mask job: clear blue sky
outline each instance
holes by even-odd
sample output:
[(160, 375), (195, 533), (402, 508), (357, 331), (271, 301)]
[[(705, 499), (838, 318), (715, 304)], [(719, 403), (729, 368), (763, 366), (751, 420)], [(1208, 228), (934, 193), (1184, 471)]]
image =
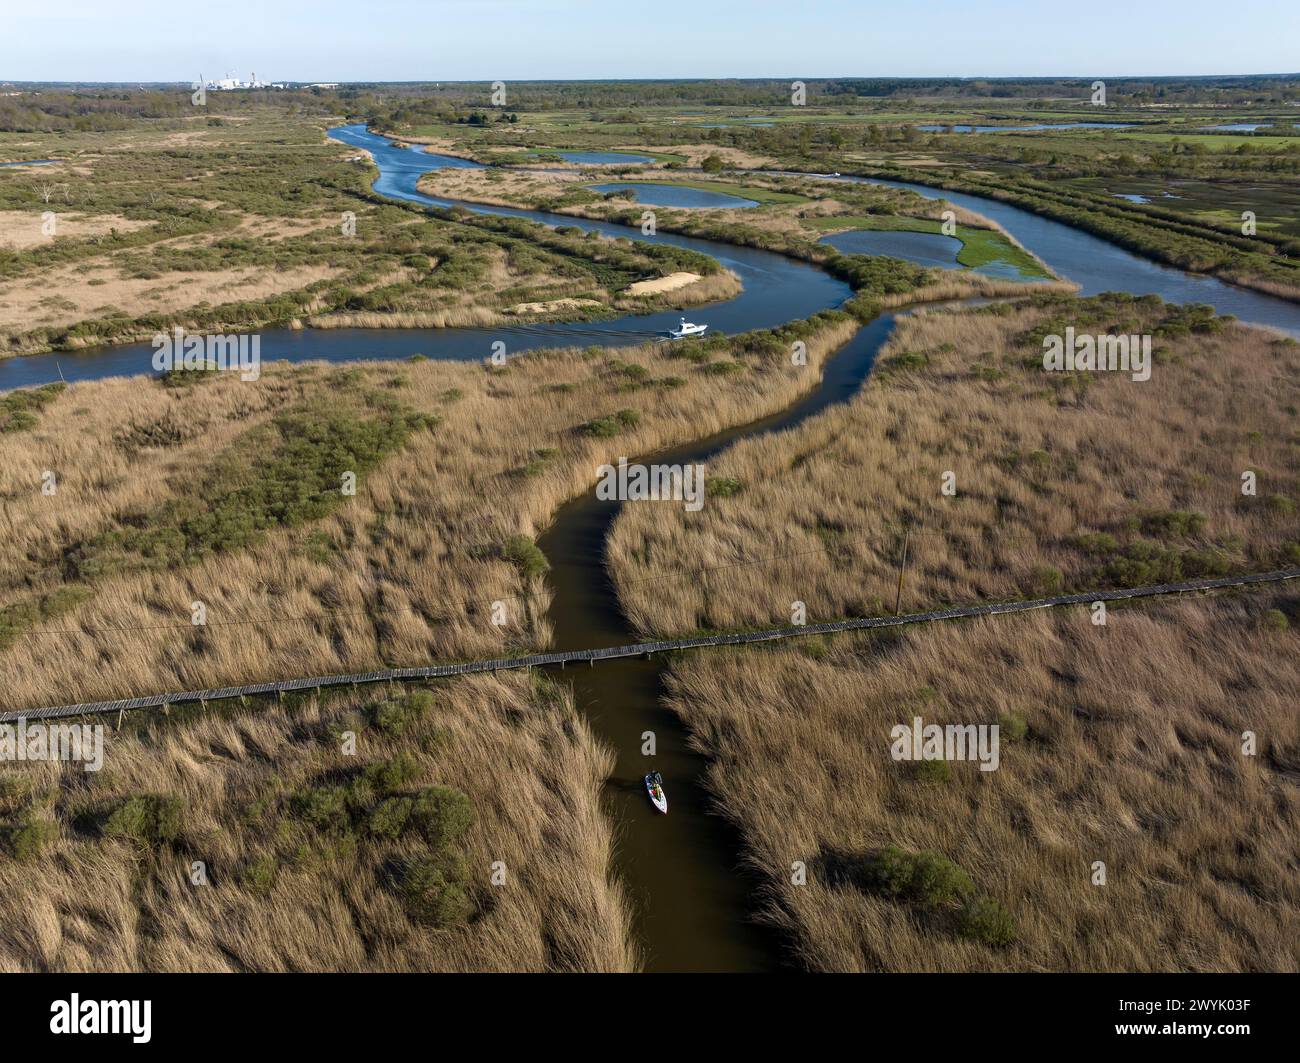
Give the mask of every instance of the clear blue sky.
[(446, 80), (633, 77), (957, 76), (1187, 74), (1286, 72), (1300, 68), (1300, 3), (1290, 0), (871, 0), (269, 0), (0, 0), (0, 80), (180, 81), (232, 72), (274, 80)]

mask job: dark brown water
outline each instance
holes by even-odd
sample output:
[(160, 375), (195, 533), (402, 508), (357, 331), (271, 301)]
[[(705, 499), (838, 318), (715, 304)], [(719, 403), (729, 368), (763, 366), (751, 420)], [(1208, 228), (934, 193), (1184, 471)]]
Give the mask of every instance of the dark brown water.
[[(764, 971), (781, 967), (781, 945), (774, 932), (753, 922), (758, 881), (739, 866), (740, 837), (715, 811), (703, 784), (707, 759), (690, 749), (687, 727), (663, 703), (663, 663), (659, 658), (618, 660), (568, 668), (556, 675), (571, 681), (578, 707), (600, 739), (617, 753), (617, 765), (606, 791), (607, 810), (617, 830), (616, 870), (635, 907), (634, 929), (650, 971)], [(606, 539), (622, 503), (597, 500), (594, 489), (564, 506), (538, 543), (552, 565), (549, 580), (555, 595), (548, 615), (555, 628), (554, 648), (563, 650), (615, 645), (637, 639), (621, 612), (605, 566)], [(817, 389), (780, 414), (679, 447), (634, 459), (646, 463), (700, 463), (741, 438), (783, 430), (856, 393), (895, 322), (891, 313), (865, 326), (827, 363)], [(645, 773), (660, 770), (670, 805), (667, 817), (653, 810), (643, 786)], [(642, 753), (646, 732), (655, 734), (655, 756)]]

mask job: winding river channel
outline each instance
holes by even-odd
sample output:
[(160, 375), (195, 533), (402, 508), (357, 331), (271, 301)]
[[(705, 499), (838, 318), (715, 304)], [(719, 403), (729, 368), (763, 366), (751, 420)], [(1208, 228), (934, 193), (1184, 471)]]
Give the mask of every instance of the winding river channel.
[[(617, 832), (616, 868), (635, 908), (634, 929), (649, 970), (762, 970), (780, 967), (780, 943), (752, 921), (755, 884), (739, 866), (740, 838), (713, 810), (703, 784), (706, 765), (679, 719), (664, 707), (661, 662), (626, 658), (566, 671), (579, 710), (618, 758), (605, 798)], [(850, 294), (849, 287), (815, 267), (776, 254), (667, 233), (645, 238), (623, 226), (535, 211), (484, 206), (428, 197), (416, 190), (417, 178), (430, 170), (479, 164), (392, 145), (355, 124), (331, 130), (333, 139), (370, 152), (380, 171), (374, 191), (399, 200), (436, 207), (461, 206), (473, 211), (676, 245), (708, 254), (736, 273), (744, 286), (740, 296), (696, 311), (698, 319), (728, 334), (774, 326), (840, 305)], [(942, 197), (992, 218), (1063, 276), (1081, 283), (1085, 295), (1109, 289), (1158, 294), (1170, 302), (1209, 302), (1220, 311), (1300, 335), (1300, 306), (1149, 262), (1090, 235), (999, 202), (915, 185), (900, 185), (930, 197)], [(637, 344), (677, 323), (676, 313), (655, 313), (593, 323), (478, 328), (386, 330), (262, 330), (263, 359), (343, 361), (404, 358), (416, 353), (439, 359), (483, 360), (500, 338), (511, 355), (533, 349), (592, 344)], [(538, 543), (551, 563), (553, 647), (560, 650), (613, 645), (634, 640), (604, 566), (605, 543), (619, 504), (596, 500), (594, 489), (563, 506)], [(649, 462), (701, 462), (738, 439), (790, 427), (857, 392), (897, 317), (886, 313), (861, 329), (827, 364), (815, 390), (778, 415), (638, 460)], [(71, 381), (150, 373), (151, 345), (136, 344), (83, 352), (37, 355), (0, 361), (0, 390), (64, 379)], [(668, 817), (652, 811), (640, 780), (650, 769), (662, 771), (670, 803)], [(655, 733), (656, 756), (641, 754), (646, 731)]]

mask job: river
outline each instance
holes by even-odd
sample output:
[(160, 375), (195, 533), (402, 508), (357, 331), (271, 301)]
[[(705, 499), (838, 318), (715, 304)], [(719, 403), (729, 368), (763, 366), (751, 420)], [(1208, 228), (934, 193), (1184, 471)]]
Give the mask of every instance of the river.
[(1091, 234), (1000, 201), (915, 183), (840, 177), (827, 180), (845, 180), (911, 190), (929, 199), (942, 199), (978, 213), (1000, 224), (1007, 232), (1063, 277), (1079, 283), (1082, 296), (1118, 291), (1139, 295), (1156, 294), (1167, 302), (1211, 304), (1219, 314), (1231, 314), (1246, 322), (1273, 327), (1300, 338), (1300, 304), (1231, 285), (1212, 277), (1190, 273), (1146, 259)]

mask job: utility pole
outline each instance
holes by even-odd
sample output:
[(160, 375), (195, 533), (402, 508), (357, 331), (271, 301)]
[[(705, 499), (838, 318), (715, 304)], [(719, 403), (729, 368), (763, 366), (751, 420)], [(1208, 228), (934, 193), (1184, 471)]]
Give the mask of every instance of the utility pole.
[(905, 526), (905, 534), (901, 559), (900, 564), (894, 616), (898, 616), (900, 611), (905, 569), (907, 561), (909, 540), (910, 536), (910, 524)]

